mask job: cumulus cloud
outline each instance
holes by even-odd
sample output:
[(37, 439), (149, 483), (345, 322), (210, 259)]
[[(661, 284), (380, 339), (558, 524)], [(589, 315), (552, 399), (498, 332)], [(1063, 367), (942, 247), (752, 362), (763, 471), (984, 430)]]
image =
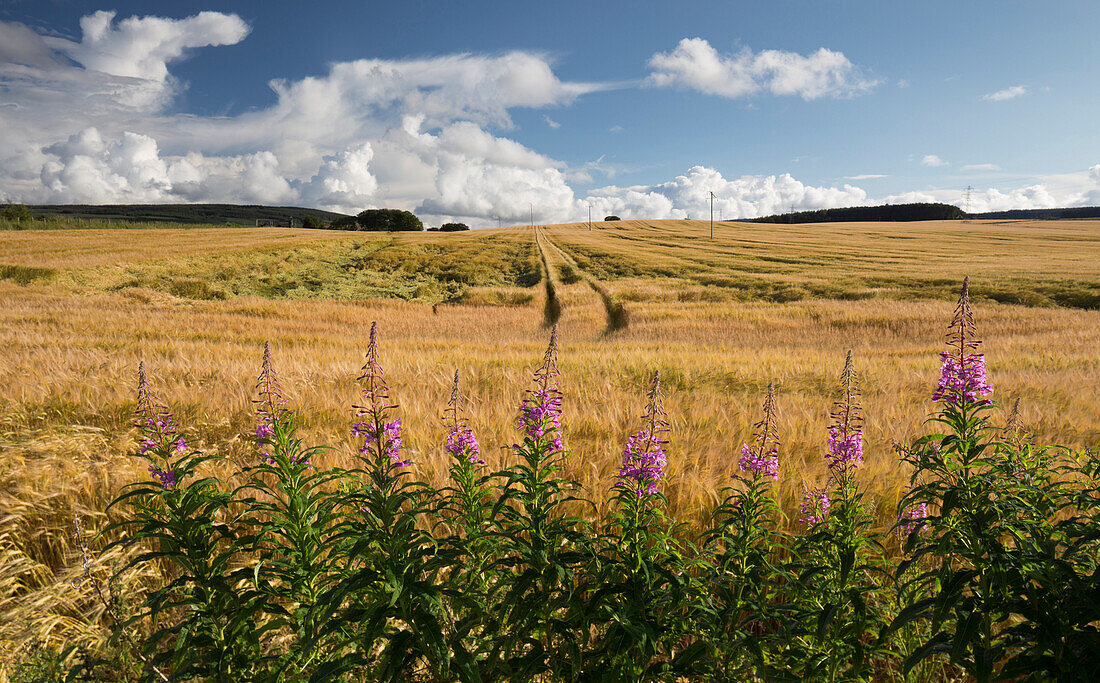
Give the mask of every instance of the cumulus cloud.
[[(40, 35), (22, 24), (0, 23), (0, 200), (38, 203), (209, 202), (301, 204), (347, 212), (382, 206), (411, 209), (433, 223), (451, 219), (482, 225), (499, 216), (508, 222), (526, 222), (533, 206), (536, 222), (571, 221), (587, 214), (587, 206), (616, 215), (677, 218), (709, 216), (709, 192), (716, 193), (715, 208), (726, 217), (750, 217), (796, 209), (814, 209), (887, 201), (957, 201), (958, 193), (934, 191), (874, 199), (857, 185), (813, 186), (785, 174), (725, 178), (717, 169), (696, 166), (668, 181), (649, 185), (602, 187), (579, 199), (570, 184), (637, 170), (599, 160), (571, 167), (504, 136), (515, 108), (557, 108), (610, 85), (561, 81), (545, 55), (519, 51), (490, 55), (463, 54), (403, 60), (366, 59), (332, 64), (316, 76), (270, 82), (276, 101), (266, 108), (226, 117), (202, 117), (173, 113), (171, 106), (181, 87), (170, 68), (192, 50), (237, 43), (250, 29), (237, 15), (207, 12), (181, 19), (134, 17), (118, 20), (112, 11), (85, 16), (79, 41)], [(729, 97), (765, 92), (811, 98), (857, 94), (873, 86), (843, 54), (823, 49), (805, 56), (777, 50), (720, 55), (704, 41), (695, 38), (651, 59), (650, 85), (693, 88)], [(1100, 167), (1016, 190), (976, 192), (974, 206), (1100, 203)], [(862, 174), (844, 180), (870, 180), (880, 174)], [(947, 165), (933, 154), (922, 162)]]
[(44, 150), (50, 158), (41, 168), (41, 182), (56, 203), (151, 203), (173, 201), (198, 201), (264, 203), (277, 203), (295, 198), (289, 184), (279, 171), (277, 158), (270, 152), (264, 151), (251, 154), (210, 158), (193, 152), (184, 156), (163, 158), (154, 138), (129, 131), (117, 140), (105, 141), (96, 128), (88, 128)]
[(564, 106), (604, 85), (561, 81), (544, 55), (515, 51), (491, 56), (464, 54), (408, 60), (367, 59), (330, 64), (325, 73), (296, 80), (272, 80), (276, 101), (269, 107), (235, 116), (206, 118), (167, 113), (179, 86), (169, 69), (191, 49), (236, 43), (247, 35), (250, 27), (236, 15), (206, 12), (188, 18), (132, 17), (117, 21), (114, 12), (99, 12), (83, 17), (79, 42), (40, 35), (21, 24), (0, 23), (0, 89), (10, 103), (0, 109), (0, 181), (6, 197), (35, 202), (210, 201), (297, 202), (349, 212), (380, 204), (434, 212), (445, 217), (525, 217), (532, 202), (537, 216), (567, 219), (574, 199), (561, 171), (564, 165), (488, 131), (489, 127), (511, 128), (510, 109)]
[(64, 53), (88, 69), (114, 75), (163, 82), (169, 77), (168, 64), (180, 58), (188, 48), (228, 45), (236, 44), (245, 38), (251, 29), (238, 15), (215, 12), (205, 12), (180, 20), (157, 17), (131, 17), (114, 24), (115, 11), (98, 11), (79, 20), (84, 38), (78, 43), (61, 38), (51, 37), (46, 39), (47, 44)]
[(764, 91), (777, 95), (797, 95), (806, 100), (828, 97), (849, 96), (870, 90), (878, 83), (865, 78), (843, 53), (822, 48), (806, 56), (793, 52), (767, 49), (755, 54), (748, 47), (733, 55), (722, 55), (702, 38), (684, 38), (671, 52), (654, 54), (649, 61), (651, 72), (648, 82), (656, 87), (680, 87), (733, 99), (749, 96)]
[[(1006, 210), (1100, 205), (1100, 163), (1084, 171), (1044, 176), (1034, 179), (1038, 181), (1016, 188), (1009, 189), (995, 188), (975, 189), (970, 192), (970, 210), (975, 213)], [(933, 202), (951, 203), (963, 207), (965, 201), (963, 189), (950, 189), (908, 193), (882, 198), (882, 203)]]
[(596, 211), (628, 217), (669, 218), (696, 218), (709, 217), (711, 191), (714, 195), (714, 212), (728, 218), (750, 218), (796, 210), (810, 210), (864, 204), (868, 194), (861, 188), (846, 184), (841, 187), (827, 187), (806, 185), (787, 174), (760, 176), (745, 176), (726, 180), (718, 170), (696, 165), (670, 181), (656, 185), (623, 187), (611, 186), (592, 191), (587, 199)]
[(980, 98), (984, 101), (989, 101), (998, 102), (1013, 99), (1028, 93), (1026, 86), (1021, 85), (1017, 85), (984, 95)]
[(922, 157), (921, 162), (922, 165), (928, 167), (943, 167), (949, 165), (949, 163), (933, 153)]

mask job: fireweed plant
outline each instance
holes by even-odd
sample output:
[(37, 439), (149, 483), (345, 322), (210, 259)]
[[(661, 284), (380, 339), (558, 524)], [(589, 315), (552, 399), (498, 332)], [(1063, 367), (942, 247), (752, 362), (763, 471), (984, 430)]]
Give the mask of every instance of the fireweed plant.
[[(450, 460), (448, 480), (438, 487), (417, 480), (417, 459), (403, 441), (401, 416), (385, 380), (378, 328), (372, 324), (351, 423), (347, 468), (323, 466), (325, 446), (307, 446), (297, 435), (298, 418), (277, 377), (270, 346), (265, 348), (255, 392), (252, 457), (236, 465), (235, 488), (209, 475), (212, 464), (152, 391), (143, 366), (139, 367), (135, 456), (145, 461), (149, 477), (124, 488), (110, 506), (101, 546), (122, 548), (132, 560), (115, 572), (110, 585), (122, 586), (135, 565), (162, 579), (136, 593), (130, 610), (113, 618), (116, 641), (138, 651), (118, 657), (141, 664), (140, 680), (286, 681), (897, 680), (1020, 679), (1070, 681), (1100, 680), (1100, 456), (1093, 450), (1077, 452), (1036, 444), (1019, 418), (1018, 406), (1002, 421), (977, 336), (966, 280), (950, 327), (927, 434), (897, 449), (913, 475), (890, 530), (876, 518), (860, 475), (865, 456), (859, 384), (850, 352), (845, 361), (820, 454), (828, 474), (824, 481), (805, 483), (801, 509), (782, 510), (775, 490), (791, 485), (784, 463), (775, 385), (770, 386), (752, 436), (729, 444), (736, 470), (702, 529), (679, 524), (669, 512), (665, 491), (677, 483), (676, 437), (663, 407), (660, 372), (653, 373), (645, 409), (619, 454), (605, 455), (619, 470), (608, 486), (610, 505), (602, 519), (580, 486), (566, 475), (570, 468), (556, 330), (517, 412), (515, 443), (501, 451), (508, 464), (494, 472), (465, 413), (457, 371), (443, 412), (444, 438), (433, 447)], [(114, 681), (121, 669), (106, 660), (79, 663), (81, 672), (98, 665)]]

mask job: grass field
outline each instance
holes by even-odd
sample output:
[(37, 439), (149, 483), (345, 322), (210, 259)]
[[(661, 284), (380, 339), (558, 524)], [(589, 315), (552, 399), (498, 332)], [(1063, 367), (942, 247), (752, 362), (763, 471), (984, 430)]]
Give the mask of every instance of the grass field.
[[(464, 377), (472, 423), (492, 464), (507, 463), (518, 404), (546, 343), (546, 298), (551, 288), (559, 304), (565, 421), (574, 474), (598, 501), (618, 470), (624, 437), (638, 427), (647, 379), (655, 368), (663, 372), (672, 427), (667, 490), (673, 510), (689, 522), (707, 513), (735, 466), (770, 381), (776, 382), (782, 441), (779, 497), (790, 511), (804, 486), (822, 479), (827, 415), (846, 350), (851, 349), (863, 381), (868, 465), (861, 473), (887, 526), (907, 480), (890, 445), (919, 433), (939, 373), (938, 354), (961, 279), (970, 274), (985, 353), (999, 400), (1022, 398), (1022, 416), (1040, 438), (1078, 447), (1100, 440), (1100, 221), (889, 224), (717, 224), (713, 242), (706, 222), (624, 221), (542, 227), (501, 229), (455, 234), (376, 234), (274, 229), (0, 232), (0, 575), (0, 642), (17, 643), (31, 635), (99, 637), (89, 605), (68, 582), (80, 568), (66, 530), (75, 511), (101, 525), (103, 508), (122, 484), (147, 475), (125, 454), (134, 445), (129, 423), (138, 361), (145, 360), (155, 387), (203, 447), (241, 463), (252, 457), (250, 399), (264, 341), (271, 340), (277, 368), (311, 439), (348, 446), (327, 454), (329, 463), (348, 462), (355, 381), (372, 319), (381, 327), (383, 360), (418, 475), (438, 482), (445, 472), (440, 418), (454, 368)], [(541, 283), (546, 262), (553, 287)]]

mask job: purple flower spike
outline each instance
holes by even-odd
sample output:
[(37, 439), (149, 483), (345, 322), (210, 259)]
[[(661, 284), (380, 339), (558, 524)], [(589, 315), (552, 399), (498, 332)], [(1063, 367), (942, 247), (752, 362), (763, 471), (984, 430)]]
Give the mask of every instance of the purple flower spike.
[(377, 323), (372, 323), (366, 361), (358, 378), (363, 388), (363, 398), (362, 405), (355, 405), (357, 418), (367, 418), (353, 423), (351, 432), (354, 436), (363, 438), (363, 443), (357, 450), (368, 458), (373, 451), (372, 446), (380, 449), (377, 453), (388, 459), (390, 467), (405, 467), (412, 464), (411, 459), (401, 457), (400, 450), (403, 444), (400, 419), (388, 419), (394, 406), (389, 403), (388, 387), (385, 382), (384, 373), (378, 358)]
[(767, 396), (763, 407), (764, 411), (764, 418), (753, 426), (755, 430), (752, 445), (742, 444), (742, 456), (739, 461), (739, 469), (744, 472), (750, 472), (755, 475), (778, 480), (779, 472), (779, 448), (780, 444), (775, 416), (775, 397), (774, 382), (769, 387)]
[(974, 402), (989, 403), (984, 397), (993, 392), (993, 387), (987, 377), (984, 355), (975, 353), (981, 342), (977, 337), (969, 295), (969, 276), (964, 283), (947, 337), (949, 350), (941, 353), (941, 377), (932, 399), (954, 405), (961, 402)]
[(914, 531), (923, 530), (926, 526), (925, 520), (928, 515), (928, 508), (926, 503), (921, 503), (903, 512), (901, 519), (905, 521), (898, 528), (897, 532), (899, 536), (905, 537)]
[[(265, 342), (261, 373), (258, 377), (256, 386), (258, 397), (252, 401), (256, 408), (257, 423), (256, 432), (257, 441), (272, 439), (275, 434), (275, 425), (284, 419), (287, 412), (285, 399), (271, 359), (270, 342)], [(261, 455), (268, 464), (273, 464), (274, 460), (266, 446), (261, 444)]]
[(542, 365), (534, 374), (536, 388), (527, 391), (527, 396), (520, 405), (520, 417), (516, 426), (527, 436), (535, 440), (549, 437), (552, 451), (557, 452), (564, 450), (561, 427), (562, 404), (562, 395), (557, 380), (559, 373), (556, 362), (557, 342), (557, 325), (552, 328), (550, 341)]
[(814, 488), (805, 491), (800, 507), (801, 515), (798, 520), (809, 527), (827, 520), (831, 503), (829, 495), (825, 488)]
[(175, 487), (177, 483), (175, 473), (170, 467), (163, 470), (151, 466), (149, 469), (150, 474), (157, 480), (164, 489), (171, 489)]
[(471, 428), (467, 424), (465, 419), (459, 415), (460, 391), (460, 380), (459, 371), (455, 370), (452, 389), (444, 417), (444, 423), (449, 427), (446, 439), (446, 450), (455, 458), (460, 460), (464, 458), (471, 464), (483, 465), (485, 462), (481, 455), (480, 447)]
[(756, 473), (774, 480), (778, 480), (778, 448), (774, 448), (759, 455), (747, 444), (742, 444), (742, 456), (739, 461), (739, 467), (742, 471)]
[(664, 447), (668, 442), (663, 437), (669, 430), (669, 424), (665, 418), (666, 414), (662, 406), (662, 397), (659, 371), (655, 371), (644, 417), (645, 426), (628, 439), (624, 450), (621, 468), (618, 474), (618, 486), (631, 486), (639, 497), (656, 493), (658, 489), (658, 482), (664, 478), (667, 459)]
[(836, 477), (844, 476), (863, 464), (864, 455), (862, 427), (862, 409), (860, 401), (861, 392), (852, 360), (852, 353), (848, 350), (844, 368), (840, 377), (842, 392), (842, 398), (835, 402), (831, 411), (832, 422), (828, 434), (828, 452), (825, 457), (830, 471)]

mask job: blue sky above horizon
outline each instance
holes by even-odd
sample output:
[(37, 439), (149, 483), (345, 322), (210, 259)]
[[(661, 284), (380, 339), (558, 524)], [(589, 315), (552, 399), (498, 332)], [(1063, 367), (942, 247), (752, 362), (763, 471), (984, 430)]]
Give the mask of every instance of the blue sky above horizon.
[(642, 217), (701, 217), (711, 190), (724, 218), (845, 205), (910, 201), (962, 202), (963, 188), (973, 185), (972, 210), (1100, 204), (1100, 95), (1096, 90), (1100, 3), (1079, 1), (1044, 7), (1022, 2), (883, 2), (659, 3), (622, 10), (618, 3), (354, 2), (88, 2), (8, 0), (0, 3), (0, 200), (58, 203), (225, 201), (308, 205), (345, 211), (397, 205), (440, 220), (519, 221), (532, 203), (541, 222), (584, 219), (588, 211)]

